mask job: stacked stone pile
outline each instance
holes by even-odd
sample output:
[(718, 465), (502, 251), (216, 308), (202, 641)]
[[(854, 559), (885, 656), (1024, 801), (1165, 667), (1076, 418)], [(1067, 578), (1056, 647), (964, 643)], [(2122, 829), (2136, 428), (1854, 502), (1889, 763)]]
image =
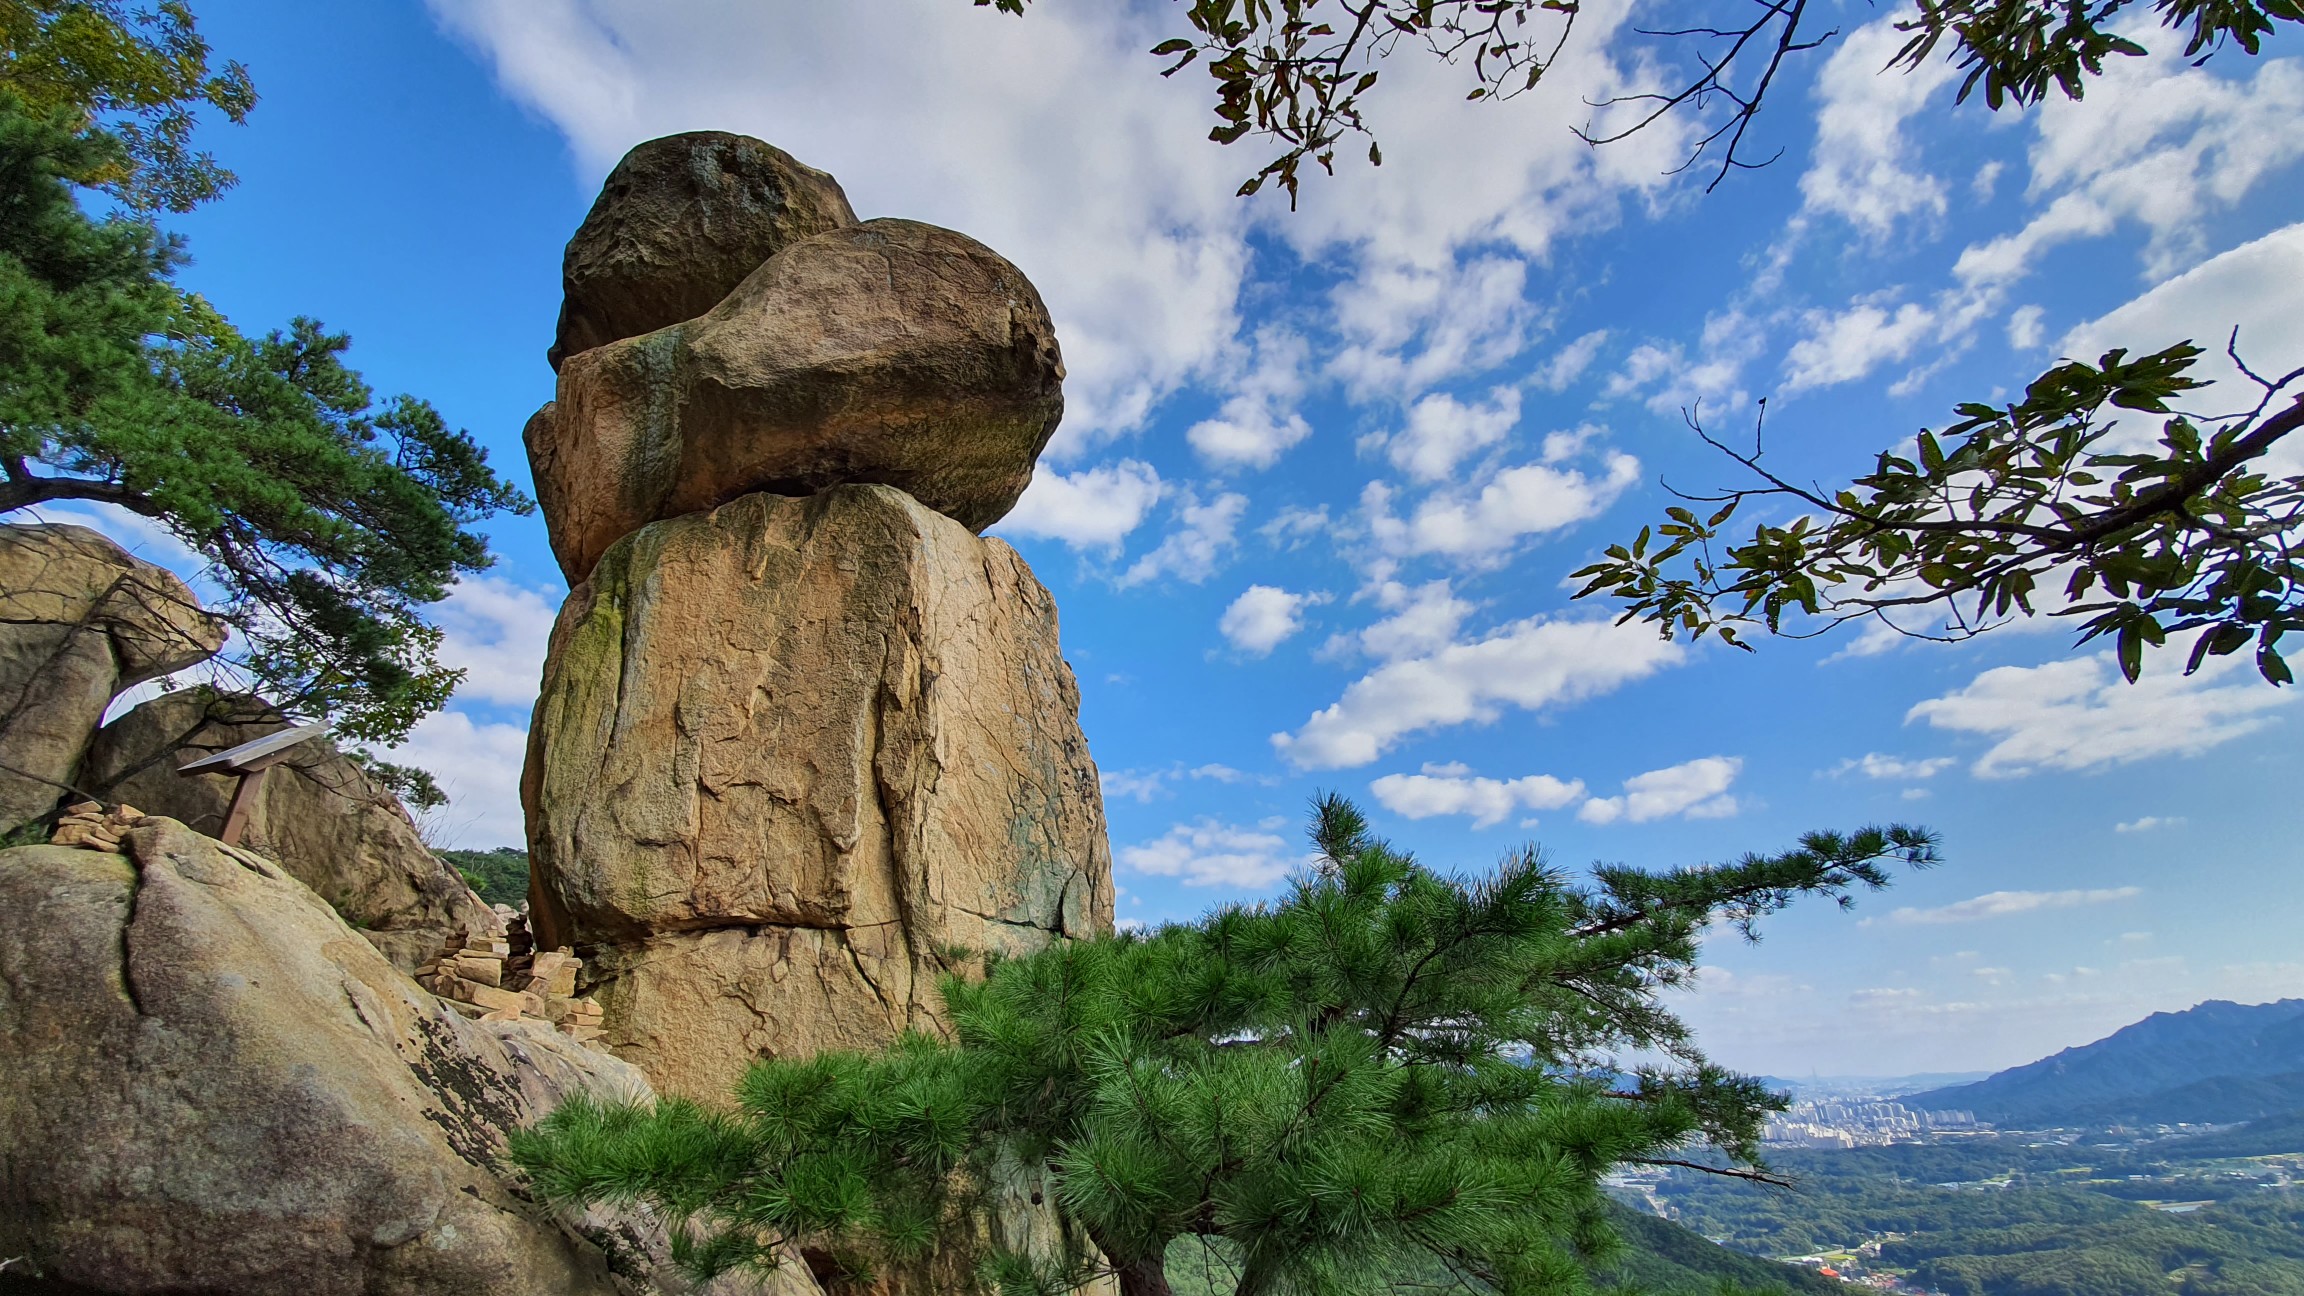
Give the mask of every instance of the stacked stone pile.
[(66, 807), (50, 837), (50, 845), (74, 846), (117, 853), (127, 831), (137, 826), (145, 817), (142, 811), (131, 805), (121, 804), (107, 811), (101, 802), (83, 801)]
[(541, 953), (503, 936), (467, 936), (449, 938), (434, 958), (416, 970), (417, 982), (443, 999), (480, 1009), (479, 1021), (513, 1021), (525, 1017), (545, 1021), (582, 1044), (600, 1038), (603, 1011), (596, 1001), (576, 995), (576, 980), (583, 963), (569, 947)]
[(1114, 893), (1097, 774), (1077, 722), (1078, 689), (1058, 646), (1055, 604), (1013, 548), (978, 534), (1013, 507), (1062, 413), (1062, 361), (1046, 307), (1019, 269), (968, 236), (907, 220), (857, 220), (835, 180), (754, 139), (706, 132), (643, 143), (618, 165), (567, 251), (556, 399), (531, 419), (525, 437), (552, 546), (573, 587), (553, 631), (522, 789), (531, 846), (531, 914), (539, 947), (578, 949), (604, 1013), (605, 1042), (666, 1092), (722, 1103), (753, 1058), (879, 1046), (909, 1027), (937, 1028), (946, 949), (1023, 953), (1057, 939), (1110, 931)]

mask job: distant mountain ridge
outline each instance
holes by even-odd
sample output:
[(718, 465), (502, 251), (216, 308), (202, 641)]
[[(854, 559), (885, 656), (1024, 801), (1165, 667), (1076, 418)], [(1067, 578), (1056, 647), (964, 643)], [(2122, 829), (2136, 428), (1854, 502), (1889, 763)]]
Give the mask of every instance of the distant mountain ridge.
[(1970, 1083), (1905, 1095), (1900, 1102), (1918, 1110), (1966, 1110), (1996, 1125), (2021, 1127), (2238, 1122), (2304, 1109), (2304, 999), (2285, 999), (2253, 1006), (2212, 999), (2183, 1012), (2157, 1013), (2097, 1041)]

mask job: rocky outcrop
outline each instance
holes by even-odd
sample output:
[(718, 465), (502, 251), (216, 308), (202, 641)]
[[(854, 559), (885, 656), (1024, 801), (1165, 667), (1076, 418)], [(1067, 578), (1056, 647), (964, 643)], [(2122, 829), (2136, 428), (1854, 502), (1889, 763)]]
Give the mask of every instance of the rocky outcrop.
[(692, 132), (645, 142), (629, 152), (607, 178), (600, 195), (566, 250), (563, 272), (565, 298), (549, 361), (557, 371), (568, 356), (702, 315), (781, 247), (857, 220), (835, 179), (756, 139), (722, 132)]
[[(401, 805), (323, 738), (306, 742), (265, 776), (243, 843), (271, 858), (326, 901), (403, 971), (414, 971), (452, 938), (494, 925), (486, 905), (457, 874), (427, 848)], [(259, 697), (187, 688), (143, 703), (103, 727), (89, 750), (83, 781), (97, 796), (170, 817), (212, 835), (219, 830), (237, 781), (230, 775), (179, 776), (179, 765), (289, 727), (289, 722)]]
[(54, 809), (78, 774), (92, 734), (112, 700), (127, 688), (202, 661), (220, 649), (227, 633), (222, 623), (202, 611), (190, 590), (172, 573), (134, 557), (92, 529), (70, 525), (0, 525), (0, 837)]
[(1014, 551), (885, 486), (847, 485), (801, 499), (754, 493), (709, 512), (646, 525), (613, 547), (567, 601), (553, 635), (523, 789), (531, 832), (532, 910), (540, 947), (574, 943), (590, 960), (586, 983), (607, 1010), (606, 1040), (667, 1091), (720, 1100), (752, 1057), (879, 1045), (905, 1026), (934, 1023), (935, 983), (949, 947), (1014, 952), (1110, 930), (1114, 893), (1096, 772), (1077, 722), (1077, 686), (1059, 651), (1054, 602)]
[(708, 509), (755, 490), (803, 496), (840, 483), (890, 484), (978, 532), (1012, 509), (1061, 416), (1063, 368), (1052, 324), (1036, 290), (1012, 264), (965, 235), (908, 220), (875, 220), (807, 237), (776, 252), (700, 317), (575, 355), (562, 367), (556, 400), (529, 422), (525, 437), (554, 552), (572, 584), (581, 581), (610, 544), (648, 522)]
[(312, 893), (263, 855), (222, 846), (169, 820), (149, 817), (127, 835), (126, 856), (47, 845), (0, 851), (0, 1253), (59, 1290), (97, 1293), (228, 1292), (238, 1296), (586, 1296), (649, 1291), (666, 1269), (663, 1231), (637, 1216), (557, 1221), (515, 1192), (494, 1170), (501, 1134), (580, 1091), (611, 1099), (649, 1096), (639, 1072), (534, 1022), (471, 1022), (400, 975)]

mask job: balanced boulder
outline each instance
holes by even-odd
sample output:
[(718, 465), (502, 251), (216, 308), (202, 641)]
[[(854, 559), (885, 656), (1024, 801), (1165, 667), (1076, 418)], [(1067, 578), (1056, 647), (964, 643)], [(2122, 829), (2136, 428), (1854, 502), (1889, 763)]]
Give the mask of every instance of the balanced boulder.
[(525, 438), (554, 553), (571, 583), (583, 580), (609, 545), (649, 522), (705, 510), (757, 490), (800, 496), (846, 482), (890, 484), (977, 532), (1012, 509), (1061, 416), (1063, 367), (1051, 320), (1036, 290), (1013, 265), (972, 238), (918, 222), (884, 219), (818, 233), (778, 250), (700, 318), (590, 349), (562, 366), (556, 400), (529, 422)]
[(702, 315), (778, 249), (810, 235), (857, 222), (846, 198), (834, 178), (757, 139), (721, 132), (692, 132), (644, 142), (621, 159), (564, 255), (564, 305), (548, 360), (557, 370), (570, 355)]
[(750, 1059), (883, 1044), (906, 1026), (933, 1026), (940, 1010), (935, 985), (954, 948), (1011, 953), (1110, 931), (1114, 893), (1097, 774), (1077, 722), (1078, 688), (1059, 650), (1054, 602), (1015, 552), (888, 486), (845, 485), (805, 498), (750, 494), (712, 511), (646, 525), (614, 545), (567, 601), (553, 634), (523, 788), (532, 849), (531, 906), (539, 946), (573, 945), (588, 958), (586, 987), (606, 1008), (606, 1041), (666, 1091), (722, 1101)]
[(46, 845), (0, 851), (0, 1255), (38, 1290), (102, 1293), (228, 1292), (238, 1296), (589, 1296), (652, 1290), (664, 1263), (663, 1232), (644, 1219), (555, 1220), (497, 1174), (501, 1135), (579, 1091), (607, 1099), (646, 1099), (650, 1091), (636, 1070), (534, 1022), (472, 1022), (401, 975), (305, 887), (269, 860), (153, 817), (128, 833), (124, 855)]
[[(399, 801), (323, 738), (301, 744), (280, 764), (266, 773), (243, 839), (318, 894), (404, 972), (418, 968), (448, 940), (495, 925), (487, 906), (453, 870), (427, 848)], [(103, 727), (90, 750), (82, 781), (108, 801), (127, 802), (211, 834), (219, 831), (238, 779), (229, 775), (180, 776), (178, 766), (287, 728), (291, 723), (260, 698), (195, 686), (144, 702)]]
[(0, 836), (51, 811), (76, 780), (91, 738), (112, 700), (125, 689), (204, 660), (222, 647), (227, 634), (223, 623), (201, 610), (192, 592), (173, 573), (134, 557), (95, 530), (73, 525), (0, 525)]

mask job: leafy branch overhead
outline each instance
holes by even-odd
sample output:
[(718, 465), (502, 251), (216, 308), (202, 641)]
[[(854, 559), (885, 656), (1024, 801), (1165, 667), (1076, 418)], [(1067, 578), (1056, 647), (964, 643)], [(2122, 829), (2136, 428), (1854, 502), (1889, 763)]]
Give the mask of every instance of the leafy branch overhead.
[[(1711, 511), (1672, 506), (1665, 521), (1572, 575), (1587, 582), (1577, 596), (1607, 594), (1668, 637), (1716, 637), (1741, 647), (1740, 626), (1806, 635), (1866, 616), (1900, 629), (1899, 613), (1929, 613), (1920, 637), (1964, 639), (2018, 614), (2077, 618), (2082, 642), (2110, 636), (2126, 678), (2138, 678), (2146, 649), (2196, 631), (2187, 674), (2210, 658), (2252, 649), (2257, 671), (2275, 685), (2294, 678), (2279, 645), (2304, 619), (2304, 477), (2267, 476), (2256, 464), (2275, 444), (2304, 424), (2303, 369), (2270, 379), (2242, 369), (2260, 392), (2254, 407), (2233, 417), (2207, 418), (2176, 412), (2169, 402), (2204, 385), (2191, 374), (2202, 350), (2189, 342), (2138, 358), (2113, 349), (2092, 365), (2074, 360), (2051, 369), (2006, 407), (1968, 403), (1942, 432), (1922, 431), (1910, 453), (1882, 453), (1872, 471), (1839, 490), (1795, 484), (1766, 468), (1758, 435), (1749, 454), (1702, 435), (1759, 480), (1759, 485), (1686, 499)], [(1757, 524), (1740, 542), (1726, 533), (1738, 513), (1775, 502), (1799, 511), (1789, 522)], [(2139, 414), (2159, 421), (2157, 443), (2147, 447), (2133, 429)], [(1787, 612), (1823, 620), (1811, 629), (1786, 631)]]
[[(1213, 140), (1227, 145), (1252, 136), (1279, 149), (1239, 190), (1245, 196), (1274, 180), (1295, 199), (1306, 160), (1332, 173), (1337, 149), (1349, 136), (1367, 136), (1369, 162), (1380, 165), (1381, 153), (1362, 111), (1379, 82), (1379, 64), (1405, 46), (1467, 71), (1471, 99), (1511, 99), (1534, 89), (1568, 48), (1582, 0), (1180, 0), (1189, 29), (1152, 47), (1170, 75), (1199, 62), (1215, 82)], [(1715, 185), (1732, 170), (1766, 164), (1750, 156), (1747, 134), (1790, 57), (1824, 46), (1838, 30), (1816, 20), (1806, 0), (1702, 0), (1671, 26), (1634, 29), (1652, 41), (1662, 69), (1662, 86), (1586, 104), (1585, 120), (1570, 127), (1590, 144), (1614, 142), (1680, 111), (1702, 121), (1683, 168), (1716, 157)], [(2110, 56), (2141, 56), (2144, 48), (2108, 28), (2131, 0), (1921, 0), (1897, 26), (1911, 37), (1890, 66), (1917, 69), (1949, 41), (1947, 56), (1968, 71), (1960, 98), (1981, 87), (1991, 108), (2037, 103), (2054, 90), (2076, 100)], [(2186, 58), (2204, 58), (2230, 41), (2253, 56), (2278, 23), (2304, 21), (2304, 0), (2156, 0), (2162, 26), (2184, 32)], [(974, 4), (1021, 16), (1030, 0), (974, 0)], [(1621, 108), (1603, 124), (1592, 113)]]
[(93, 157), (72, 179), (107, 191), (138, 213), (188, 211), (232, 186), (235, 176), (190, 142), (200, 111), (211, 109), (237, 125), (252, 111), (257, 98), (246, 67), (232, 60), (211, 71), (209, 44), (198, 34), (190, 7), (182, 0), (162, 0), (148, 8), (110, 0), (0, 0), (0, 81), (35, 115), (66, 112), (76, 128), (109, 137), (118, 148)]
[(1658, 873), (1606, 867), (1581, 884), (1526, 849), (1479, 881), (1437, 874), (1371, 836), (1357, 809), (1330, 796), (1315, 811), (1319, 866), (1273, 904), (1223, 909), (1197, 923), (1056, 946), (944, 981), (952, 1038), (909, 1035), (888, 1052), (755, 1063), (730, 1110), (675, 1100), (639, 1107), (573, 1102), (511, 1140), (510, 1156), (551, 1203), (644, 1200), (673, 1221), (678, 1253), (699, 1276), (789, 1263), (793, 1250), (852, 1275), (919, 1261), (994, 1184), (1041, 1184), (1066, 1224), (1095, 1244), (1068, 1254), (991, 1250), (978, 1275), (1013, 1296), (1069, 1290), (1100, 1274), (1117, 1274), (1123, 1296), (1166, 1296), (1168, 1247), (1179, 1238), (1209, 1239), (1236, 1264), (1236, 1291), (1376, 1292), (1402, 1272), (1499, 1294), (1588, 1291), (1586, 1262), (1610, 1247), (1598, 1177), (1617, 1164), (1683, 1164), (1774, 1182), (1756, 1158), (1759, 1128), (1781, 1098), (1706, 1061), (1659, 995), (1693, 973), (1700, 936), (1716, 922), (1742, 929), (1806, 895), (1839, 898), (1886, 884), (1890, 866), (1934, 863), (1934, 839), (1906, 827), (1810, 836), (1789, 853)]

